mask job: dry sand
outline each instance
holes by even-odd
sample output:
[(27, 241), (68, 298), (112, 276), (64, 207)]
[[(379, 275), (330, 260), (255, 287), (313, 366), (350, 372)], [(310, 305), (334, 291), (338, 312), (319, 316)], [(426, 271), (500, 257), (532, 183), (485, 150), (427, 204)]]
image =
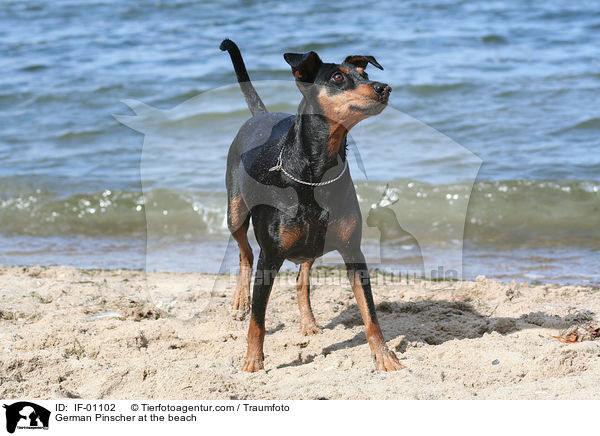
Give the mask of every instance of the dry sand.
[[(600, 399), (600, 341), (596, 340), (567, 344), (552, 338), (564, 327), (588, 321), (597, 322), (600, 309), (600, 291), (593, 287), (501, 283), (480, 277), (474, 282), (434, 282), (419, 280), (384, 283), (381, 275), (375, 275), (374, 293), (383, 330), (388, 343), (407, 368), (394, 374), (375, 371), (360, 316), (349, 286), (340, 270), (317, 270), (312, 289), (314, 313), (324, 333), (308, 337), (300, 335), (293, 274), (284, 274), (278, 278), (268, 307), (265, 370), (251, 375), (240, 371), (245, 349), (247, 320), (234, 320), (229, 309), (234, 282), (227, 276), (162, 272), (79, 270), (67, 267), (0, 267), (0, 398), (175, 399), (531, 399)], [(209, 299), (216, 278), (220, 285)]]

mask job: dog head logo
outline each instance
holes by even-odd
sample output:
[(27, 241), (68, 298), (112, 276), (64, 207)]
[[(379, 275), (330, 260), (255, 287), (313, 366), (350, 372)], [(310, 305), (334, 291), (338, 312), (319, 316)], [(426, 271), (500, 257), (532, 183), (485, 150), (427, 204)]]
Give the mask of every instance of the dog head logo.
[(11, 405), (4, 405), (6, 417), (6, 428), (9, 433), (14, 433), (16, 429), (48, 429), (51, 412), (45, 408), (34, 403), (28, 402), (17, 402)]

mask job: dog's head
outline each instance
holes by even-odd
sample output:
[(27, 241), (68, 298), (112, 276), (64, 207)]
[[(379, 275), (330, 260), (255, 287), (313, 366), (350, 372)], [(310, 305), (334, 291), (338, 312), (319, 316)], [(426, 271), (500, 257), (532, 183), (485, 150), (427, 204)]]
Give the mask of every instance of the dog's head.
[(284, 58), (291, 67), (298, 87), (304, 96), (311, 105), (316, 105), (321, 114), (325, 116), (329, 121), (342, 125), (348, 130), (365, 118), (379, 114), (387, 105), (391, 89), (387, 84), (370, 80), (365, 70), (368, 64), (384, 70), (374, 57), (358, 55), (348, 56), (341, 64), (323, 63), (317, 54), (312, 51), (307, 53), (284, 53)]

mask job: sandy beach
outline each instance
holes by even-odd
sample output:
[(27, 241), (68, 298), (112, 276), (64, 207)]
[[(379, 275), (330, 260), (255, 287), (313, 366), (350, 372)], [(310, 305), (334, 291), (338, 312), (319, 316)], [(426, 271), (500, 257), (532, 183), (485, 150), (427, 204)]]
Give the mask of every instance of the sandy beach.
[(357, 305), (339, 269), (316, 269), (312, 289), (314, 312), (324, 334), (307, 337), (300, 334), (293, 273), (283, 274), (277, 279), (268, 308), (265, 347), (265, 370), (251, 375), (240, 371), (246, 344), (247, 320), (234, 319), (229, 306), (234, 284), (231, 276), (122, 270), (79, 270), (68, 267), (34, 267), (0, 267), (0, 398), (173, 399), (600, 399), (600, 340), (564, 343), (554, 338), (562, 329), (579, 324), (597, 325), (600, 308), (600, 293), (595, 287), (496, 282), (481, 276), (475, 281), (453, 282), (390, 279), (379, 273), (373, 274), (374, 292), (383, 331), (390, 347), (396, 351), (406, 369), (391, 374), (375, 371)]

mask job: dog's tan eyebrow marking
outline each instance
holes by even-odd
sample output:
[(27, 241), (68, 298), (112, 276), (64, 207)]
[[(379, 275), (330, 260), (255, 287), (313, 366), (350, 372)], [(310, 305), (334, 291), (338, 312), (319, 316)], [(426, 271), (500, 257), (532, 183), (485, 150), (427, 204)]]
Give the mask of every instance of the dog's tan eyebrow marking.
[(349, 74), (349, 72), (348, 68), (344, 67), (339, 67), (339, 70), (346, 74)]

